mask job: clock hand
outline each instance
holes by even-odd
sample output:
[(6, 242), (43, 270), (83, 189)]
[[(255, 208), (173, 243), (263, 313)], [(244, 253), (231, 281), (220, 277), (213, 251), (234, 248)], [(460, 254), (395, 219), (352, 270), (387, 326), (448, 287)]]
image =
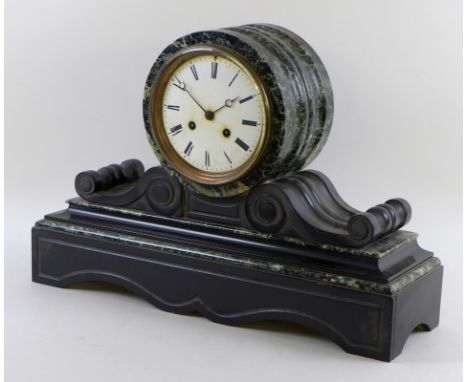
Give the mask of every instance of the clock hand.
[(206, 111), (203, 107), (195, 98), (186, 87), (185, 90), (185, 91), (192, 99), (203, 111), (205, 114), (206, 112)]
[(178, 84), (174, 83), (172, 84), (177, 87), (183, 91), (185, 90), (185, 83), (181, 82), (177, 77), (177, 75), (175, 78), (178, 82)]
[(214, 114), (220, 110), (226, 107), (232, 107), (233, 103), (240, 97), (236, 97), (232, 99), (226, 99), (226, 100), (223, 106), (220, 107), (214, 111), (213, 110), (213, 114)]
[(179, 84), (174, 83), (174, 85), (183, 91), (185, 91), (192, 99), (203, 111), (205, 114), (206, 112), (206, 111), (203, 107), (196, 99), (187, 88), (185, 83), (181, 81), (176, 77), (175, 77)]

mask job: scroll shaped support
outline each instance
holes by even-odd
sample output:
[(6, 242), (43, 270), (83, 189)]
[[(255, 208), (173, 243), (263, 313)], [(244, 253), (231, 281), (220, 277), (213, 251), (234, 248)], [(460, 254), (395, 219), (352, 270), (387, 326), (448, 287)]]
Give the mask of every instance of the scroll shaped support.
[(223, 198), (201, 195), (182, 185), (176, 177), (169, 174), (161, 167), (151, 168), (145, 172), (142, 163), (132, 158), (119, 165), (114, 164), (95, 171), (86, 171), (77, 175), (75, 182), (76, 190), (80, 197), (90, 202), (139, 210), (166, 216), (177, 217), (187, 220), (204, 221), (272, 234), (276, 237), (292, 239), (308, 243), (316, 242), (357, 247), (361, 247), (400, 228), (410, 220), (411, 210), (409, 203), (401, 198), (392, 199), (362, 212), (349, 206), (339, 195), (330, 180), (323, 174), (317, 171), (307, 170), (259, 185), (247, 193), (238, 196)]

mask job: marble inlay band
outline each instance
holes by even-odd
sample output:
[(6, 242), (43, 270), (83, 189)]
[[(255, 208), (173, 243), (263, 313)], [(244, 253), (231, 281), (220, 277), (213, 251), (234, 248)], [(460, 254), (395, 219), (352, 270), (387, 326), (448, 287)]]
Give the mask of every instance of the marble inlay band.
[(173, 255), (190, 257), (199, 260), (215, 262), (255, 270), (275, 273), (318, 283), (329, 284), (365, 291), (370, 291), (390, 295), (394, 295), (410, 284), (434, 270), (440, 266), (440, 260), (434, 257), (419, 265), (399, 278), (387, 284), (374, 282), (347, 276), (314, 270), (311, 268), (301, 267), (294, 265), (277, 263), (259, 259), (202, 249), (191, 246), (185, 246), (181, 244), (174, 245), (163, 241), (112, 232), (78, 225), (59, 222), (45, 219), (38, 222), (37, 226), (47, 229), (103, 240), (117, 241), (128, 245), (157, 250)]
[(306, 242), (300, 239), (284, 235), (280, 236), (272, 234), (258, 232), (241, 228), (232, 228), (227, 226), (215, 225), (209, 223), (190, 220), (186, 220), (169, 217), (160, 214), (156, 215), (148, 212), (128, 208), (108, 206), (103, 204), (91, 203), (79, 198), (73, 198), (68, 201), (71, 206), (75, 205), (79, 206), (90, 207), (94, 209), (122, 214), (137, 217), (148, 217), (163, 222), (174, 222), (180, 224), (184, 224), (188, 227), (198, 227), (215, 229), (238, 235), (268, 239), (283, 240), (290, 243), (302, 246), (306, 246), (332, 252), (338, 252), (355, 256), (374, 258), (382, 258), (402, 247), (417, 239), (418, 235), (417, 233), (401, 230), (397, 231), (360, 248), (353, 248), (344, 246), (322, 243), (312, 242)]

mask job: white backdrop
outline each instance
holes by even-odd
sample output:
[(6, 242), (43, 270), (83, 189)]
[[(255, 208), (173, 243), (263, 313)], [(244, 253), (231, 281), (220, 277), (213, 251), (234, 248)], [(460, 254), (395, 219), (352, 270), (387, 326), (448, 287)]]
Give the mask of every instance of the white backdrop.
[[(6, 0), (5, 32), (6, 218), (5, 283), (6, 377), (8, 381), (69, 381), (98, 380), (102, 381), (261, 380), (311, 380), (336, 374), (335, 380), (430, 380), (461, 380), (461, 179), (462, 94), (461, 83), (461, 1), (436, 0), (353, 0), (222, 1), (24, 0)], [(311, 167), (328, 174), (345, 200), (362, 210), (396, 196), (405, 197), (413, 205), (413, 219), (406, 228), (421, 233), (420, 244), (440, 257), (445, 267), (445, 274), (440, 327), (430, 333), (413, 333), (400, 357), (388, 364), (346, 354), (332, 342), (289, 325), (269, 324), (238, 328), (225, 327), (197, 317), (168, 314), (131, 295), (108, 289), (57, 289), (30, 282), (30, 227), (45, 214), (65, 207), (64, 200), (74, 195), (73, 180), (78, 172), (135, 157), (149, 167), (158, 164), (145, 137), (141, 113), (141, 101), (146, 75), (161, 49), (180, 36), (198, 30), (245, 24), (253, 22), (279, 23), (299, 34), (315, 48), (329, 71), (335, 95), (335, 117), (328, 143)]]

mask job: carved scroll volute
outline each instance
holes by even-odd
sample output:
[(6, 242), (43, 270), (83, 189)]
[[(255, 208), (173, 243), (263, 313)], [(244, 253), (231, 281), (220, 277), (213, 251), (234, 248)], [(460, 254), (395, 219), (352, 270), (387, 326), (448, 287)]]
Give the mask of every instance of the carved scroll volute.
[(247, 197), (245, 213), (248, 221), (254, 229), (266, 233), (272, 233), (294, 237), (309, 242), (331, 243), (359, 247), (367, 244), (400, 228), (408, 222), (411, 216), (411, 209), (409, 203), (403, 199), (397, 198), (371, 208), (366, 212), (361, 212), (348, 205), (339, 195), (330, 180), (324, 175), (316, 171), (308, 170), (258, 186), (252, 190)]
[(349, 219), (347, 227), (350, 237), (358, 241), (365, 242), (369, 242), (375, 238), (383, 236), (400, 228), (406, 224), (411, 219), (411, 208), (408, 202), (401, 198), (395, 198), (371, 208), (365, 212), (356, 214)]
[(113, 164), (103, 167), (96, 171), (92, 170), (85, 171), (78, 174), (75, 179), (75, 188), (78, 194), (85, 199), (89, 196), (97, 192), (109, 190), (114, 187), (126, 183), (130, 183), (139, 179), (144, 173), (144, 166), (139, 160), (133, 159), (123, 161), (120, 165), (116, 164)]
[(153, 211), (166, 216), (171, 216), (180, 210), (182, 202), (182, 188), (177, 178), (169, 176), (166, 171), (159, 167), (148, 170), (148, 172), (153, 171), (155, 172), (146, 178), (150, 180), (149, 181), (147, 186), (145, 195), (147, 200)]
[(281, 191), (267, 185), (261, 185), (253, 189), (248, 196), (245, 207), (245, 214), (249, 223), (251, 224), (253, 228), (261, 232), (270, 233), (276, 233), (280, 231), (286, 222), (286, 213), (283, 206), (287, 203), (284, 196)]
[(142, 163), (136, 160), (128, 160), (119, 165), (114, 164), (102, 168), (97, 171), (86, 171), (76, 175), (75, 186), (78, 194), (84, 199), (90, 202), (144, 211), (161, 215), (208, 222), (256, 231), (286, 237), (307, 243), (315, 242), (356, 247), (361, 247), (380, 237), (395, 231), (408, 222), (411, 216), (411, 208), (404, 199), (393, 199), (362, 212), (351, 207), (340, 197), (330, 180), (320, 172), (307, 170), (256, 186), (247, 193), (235, 197), (225, 198), (213, 198), (195, 193), (194, 191), (181, 185), (177, 177), (172, 176), (161, 167), (154, 167), (145, 172)]
[(114, 206), (119, 206), (156, 213), (167, 216), (180, 214), (182, 202), (182, 188), (176, 177), (171, 176), (161, 167), (154, 167), (145, 172), (143, 164), (137, 160), (133, 159), (122, 162), (120, 165), (114, 164), (102, 168), (96, 171), (85, 171), (78, 174), (75, 180), (75, 187), (78, 194), (85, 200), (92, 202)]

